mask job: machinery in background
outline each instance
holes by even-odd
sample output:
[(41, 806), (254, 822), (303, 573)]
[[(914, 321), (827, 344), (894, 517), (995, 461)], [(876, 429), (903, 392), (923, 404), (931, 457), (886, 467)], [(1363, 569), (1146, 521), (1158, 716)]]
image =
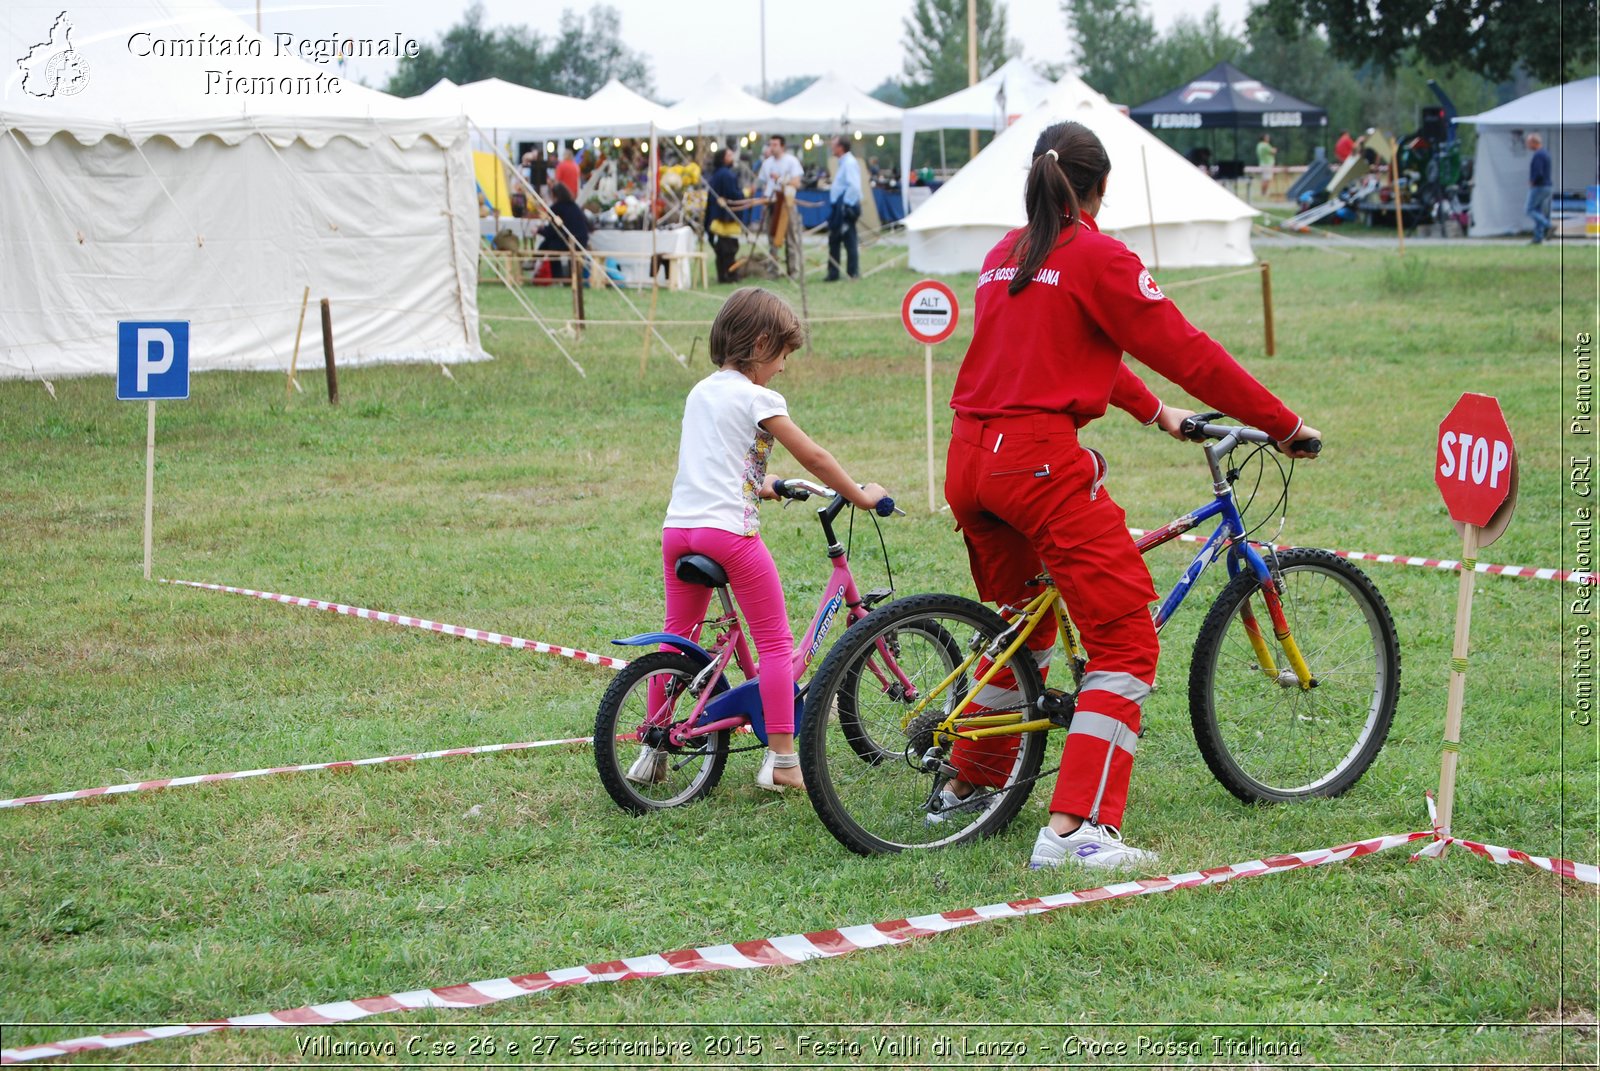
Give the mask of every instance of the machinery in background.
[[(1464, 161), (1455, 123), (1456, 107), (1435, 81), (1428, 84), (1441, 104), (1422, 108), (1419, 129), (1396, 141), (1388, 132), (1371, 128), (1358, 140), (1356, 150), (1332, 171), (1325, 162), (1309, 171), (1289, 193), (1304, 210), (1279, 225), (1284, 229), (1304, 232), (1318, 222), (1341, 222), (1359, 218), (1370, 226), (1398, 211), (1407, 227), (1428, 229), (1436, 236), (1458, 236), (1465, 233), (1471, 181), (1471, 160)], [(1399, 205), (1395, 203), (1398, 185)]]

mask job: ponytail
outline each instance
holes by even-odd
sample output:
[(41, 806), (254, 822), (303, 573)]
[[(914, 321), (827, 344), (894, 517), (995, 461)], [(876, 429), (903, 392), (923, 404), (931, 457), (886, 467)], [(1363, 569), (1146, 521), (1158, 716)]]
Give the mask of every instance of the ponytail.
[(1081, 223), (1081, 207), (1109, 172), (1109, 161), (1101, 142), (1091, 130), (1075, 122), (1061, 122), (1044, 129), (1035, 144), (1033, 159), (1024, 190), (1028, 224), (1011, 252), (1019, 267), (1007, 287), (1013, 296), (1027, 286), (1043, 263), (1056, 248), (1064, 226), (1070, 220), (1072, 234), (1066, 239), (1070, 243)]

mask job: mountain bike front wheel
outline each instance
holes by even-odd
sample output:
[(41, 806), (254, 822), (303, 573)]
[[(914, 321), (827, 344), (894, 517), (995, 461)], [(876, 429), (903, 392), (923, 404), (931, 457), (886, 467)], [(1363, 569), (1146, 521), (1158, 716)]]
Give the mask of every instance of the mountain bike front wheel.
[[(601, 783), (621, 808), (640, 815), (693, 802), (710, 792), (720, 780), (728, 757), (729, 735), (726, 730), (699, 737), (680, 747), (667, 741), (665, 732), (692, 712), (694, 704), (687, 687), (701, 667), (682, 653), (657, 651), (634, 660), (618, 673), (603, 694), (596, 717), (593, 751)], [(655, 718), (650, 717), (649, 694), (654, 684), (661, 694), (667, 709)]]
[[(991, 737), (975, 747), (965, 740), (954, 745), (961, 767), (979, 783), (970, 806), (941, 810), (932, 804), (951, 776), (951, 741), (935, 741), (933, 730), (972, 689), (987, 661), (981, 658), (948, 684), (944, 683), (972, 652), (987, 649), (1008, 624), (980, 603), (951, 595), (915, 595), (883, 606), (853, 625), (823, 660), (809, 688), (800, 741), (801, 762), (808, 794), (820, 818), (841, 844), (862, 855), (946, 846), (1003, 831), (1024, 803), (1041, 763), (1045, 733), (1022, 733)], [(987, 688), (973, 699), (989, 699), (988, 708), (1027, 717), (1043, 688), (1031, 654), (1023, 647), (1007, 665), (1017, 683)], [(930, 748), (944, 751), (930, 760)], [(923, 714), (910, 718), (921, 703)]]
[(1191, 720), (1199, 748), (1214, 776), (1238, 798), (1249, 803), (1287, 802), (1343, 794), (1365, 773), (1384, 744), (1393, 719), (1400, 681), (1400, 653), (1392, 618), (1380, 593), (1360, 569), (1326, 551), (1298, 548), (1278, 554), (1275, 571), (1281, 578), (1280, 596), (1291, 633), (1312, 675), (1313, 687), (1302, 689), (1272, 628), (1257, 577), (1247, 571), (1233, 578), (1213, 605), (1198, 634), (1190, 675)]

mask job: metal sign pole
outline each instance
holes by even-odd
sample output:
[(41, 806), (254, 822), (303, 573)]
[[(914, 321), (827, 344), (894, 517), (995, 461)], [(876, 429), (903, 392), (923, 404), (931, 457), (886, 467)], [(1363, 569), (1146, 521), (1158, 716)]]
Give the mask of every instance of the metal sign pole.
[(144, 579), (151, 580), (152, 574), (153, 481), (156, 417), (156, 401), (152, 399), (148, 401), (147, 415), (146, 470), (144, 516), (144, 548), (143, 571)]

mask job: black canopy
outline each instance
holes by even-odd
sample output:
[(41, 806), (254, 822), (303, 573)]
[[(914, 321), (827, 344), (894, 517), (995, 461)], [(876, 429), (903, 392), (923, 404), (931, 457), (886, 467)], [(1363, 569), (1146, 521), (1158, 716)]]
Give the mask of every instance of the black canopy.
[(1145, 127), (1153, 129), (1266, 128), (1326, 127), (1328, 119), (1324, 109), (1291, 96), (1252, 78), (1229, 63), (1223, 62), (1174, 91), (1131, 109), (1129, 115)]

